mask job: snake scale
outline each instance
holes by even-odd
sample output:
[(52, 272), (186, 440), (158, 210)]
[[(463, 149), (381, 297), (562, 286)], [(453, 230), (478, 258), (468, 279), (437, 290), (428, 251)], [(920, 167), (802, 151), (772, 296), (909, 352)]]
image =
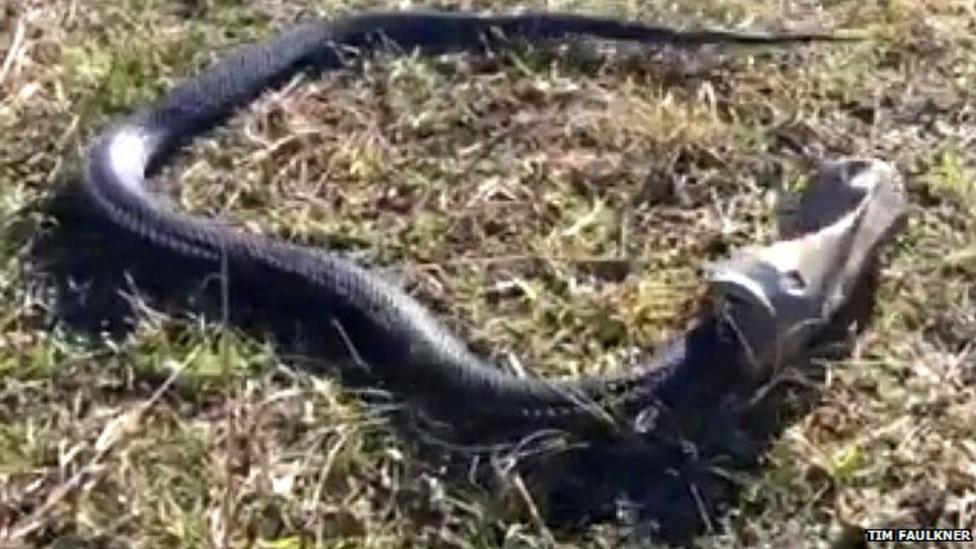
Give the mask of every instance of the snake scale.
[(442, 12), (378, 12), (301, 24), (267, 41), (245, 45), (201, 73), (182, 82), (155, 103), (129, 115), (105, 129), (88, 148), (82, 190), (100, 216), (157, 251), (200, 262), (213, 272), (226, 272), (230, 293), (260, 292), (268, 288), (287, 288), (306, 312), (333, 319), (358, 357), (383, 386), (416, 402), (433, 415), (451, 422), (490, 426), (544, 426), (577, 430), (607, 422), (592, 404), (657, 402), (675, 409), (713, 398), (750, 375), (742, 350), (718, 319), (706, 318), (658, 352), (649, 362), (624, 375), (556, 381), (510, 374), (475, 354), (405, 291), (345, 257), (236, 230), (217, 221), (177, 211), (156, 200), (145, 184), (189, 140), (216, 126), (268, 90), (282, 85), (299, 73), (318, 74), (350, 67), (357, 60), (395, 44), (399, 51), (433, 55), (457, 52), (483, 53), (513, 42), (532, 44), (583, 37), (648, 44), (691, 46), (712, 43), (748, 45), (801, 43), (836, 39), (825, 34), (758, 34), (727, 31), (682, 31), (621, 20), (564, 13), (530, 13), (492, 16)]

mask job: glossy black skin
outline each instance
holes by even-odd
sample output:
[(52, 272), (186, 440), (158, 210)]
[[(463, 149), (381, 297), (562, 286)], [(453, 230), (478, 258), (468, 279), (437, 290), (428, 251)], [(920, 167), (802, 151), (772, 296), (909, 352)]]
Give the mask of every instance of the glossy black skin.
[[(707, 318), (669, 345), (646, 365), (625, 376), (612, 379), (583, 379), (559, 382), (513, 376), (479, 358), (408, 294), (343, 257), (243, 233), (205, 219), (169, 210), (141, 187), (185, 142), (215, 126), (260, 95), (303, 72), (317, 73), (345, 68), (394, 42), (404, 52), (419, 50), (424, 53), (479, 52), (515, 41), (533, 43), (583, 36), (652, 44), (691, 45), (708, 43), (781, 44), (834, 39), (823, 35), (764, 35), (714, 31), (686, 32), (616, 20), (558, 13), (487, 17), (456, 13), (408, 12), (364, 14), (327, 22), (306, 23), (265, 42), (244, 46), (201, 74), (184, 81), (155, 104), (126, 117), (103, 132), (89, 149), (82, 190), (103, 218), (158, 251), (193, 261), (218, 274), (225, 260), (230, 295), (274, 294), (275, 306), (299, 318), (326, 318), (338, 326), (357, 360), (385, 387), (421, 404), (435, 416), (457, 424), (519, 428), (556, 427), (583, 431), (607, 426), (607, 415), (596, 414), (580, 401), (611, 405), (612, 417), (626, 423), (642, 409), (652, 405), (678, 409), (710, 401), (751, 376), (740, 346), (717, 319)], [(125, 137), (138, 139), (147, 152), (135, 181), (114, 164), (112, 144)]]

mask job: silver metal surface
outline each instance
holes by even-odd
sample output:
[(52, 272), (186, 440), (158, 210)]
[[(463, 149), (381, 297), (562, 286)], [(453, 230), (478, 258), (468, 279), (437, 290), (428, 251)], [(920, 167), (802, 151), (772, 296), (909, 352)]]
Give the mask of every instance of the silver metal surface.
[(746, 248), (709, 267), (709, 282), (721, 312), (731, 320), (731, 324), (750, 350), (759, 370), (795, 359), (839, 309), (851, 299), (859, 281), (877, 266), (876, 257), (901, 229), (906, 216), (907, 204), (901, 176), (890, 164), (874, 159), (843, 159), (822, 163), (815, 179), (803, 192), (794, 219), (782, 230), (784, 238), (767, 246)]

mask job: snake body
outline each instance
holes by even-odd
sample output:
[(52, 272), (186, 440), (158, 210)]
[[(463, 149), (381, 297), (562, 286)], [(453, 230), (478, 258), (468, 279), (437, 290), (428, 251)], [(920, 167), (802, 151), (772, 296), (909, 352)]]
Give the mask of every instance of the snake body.
[(601, 420), (588, 403), (604, 403), (608, 394), (629, 402), (653, 400), (674, 407), (713, 397), (748, 374), (742, 351), (717, 319), (706, 319), (664, 348), (650, 363), (618, 377), (555, 381), (509, 374), (474, 354), (419, 303), (396, 286), (344, 257), (244, 232), (206, 218), (175, 211), (154, 198), (144, 185), (187, 141), (212, 128), (268, 90), (280, 86), (300, 72), (318, 73), (346, 68), (355, 60), (394, 43), (402, 50), (425, 53), (479, 52), (506, 44), (510, 40), (530, 43), (586, 37), (651, 44), (694, 45), (709, 43), (778, 44), (831, 40), (831, 36), (814, 34), (755, 34), (720, 31), (681, 31), (619, 20), (558, 13), (535, 13), (501, 16), (430, 12), (366, 13), (333, 20), (305, 23), (265, 42), (243, 46), (205, 71), (182, 82), (154, 104), (130, 114), (103, 131), (88, 149), (82, 189), (99, 214), (116, 227), (139, 238), (153, 249), (205, 264), (211, 271), (225, 270), (231, 292), (258, 292), (268, 288), (284, 288), (300, 300), (305, 310), (335, 320), (356, 354), (380, 382), (444, 418), (500, 425), (510, 423), (573, 428)]

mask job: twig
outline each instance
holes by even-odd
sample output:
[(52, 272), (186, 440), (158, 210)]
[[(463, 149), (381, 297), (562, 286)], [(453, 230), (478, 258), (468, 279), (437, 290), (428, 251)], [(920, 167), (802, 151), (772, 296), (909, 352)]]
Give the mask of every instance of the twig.
[(12, 42), (9, 50), (0, 69), (0, 86), (4, 82), (21, 50), (25, 35), (25, 25), (22, 17), (18, 19)]
[(131, 431), (141, 419), (145, 412), (155, 404), (172, 385), (190, 361), (186, 361), (176, 368), (163, 384), (155, 391), (147, 401), (112, 420), (108, 423), (94, 444), (95, 454), (89, 462), (67, 480), (51, 492), (43, 504), (27, 517), (13, 526), (9, 532), (0, 537), (0, 546), (23, 541), (26, 537), (43, 527), (47, 515), (81, 485), (89, 477), (99, 472), (102, 462), (126, 432)]

